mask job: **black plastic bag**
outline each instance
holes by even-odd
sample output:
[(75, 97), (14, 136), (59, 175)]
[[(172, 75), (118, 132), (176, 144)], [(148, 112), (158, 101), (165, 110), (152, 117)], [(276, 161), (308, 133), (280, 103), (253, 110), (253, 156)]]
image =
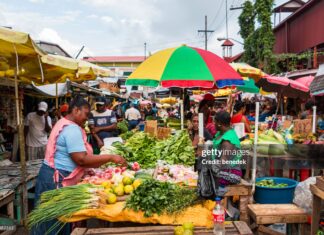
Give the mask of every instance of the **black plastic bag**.
[(215, 163), (216, 162), (210, 162), (209, 164), (209, 160), (212, 160), (212, 157), (198, 157), (197, 159), (196, 157), (195, 167), (195, 171), (198, 171), (198, 182), (197, 187), (198, 195), (203, 198), (205, 199), (209, 199), (214, 200), (216, 196), (222, 197), (226, 193), (226, 189), (224, 188), (219, 187), (219, 184), (218, 179), (219, 179), (218, 175), (220, 171), (220, 166)]

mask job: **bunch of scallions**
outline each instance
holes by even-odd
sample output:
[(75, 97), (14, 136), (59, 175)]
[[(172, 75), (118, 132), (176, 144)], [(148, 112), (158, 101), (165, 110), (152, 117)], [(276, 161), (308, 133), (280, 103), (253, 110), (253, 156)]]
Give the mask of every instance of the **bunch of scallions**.
[[(67, 218), (71, 217), (74, 213), (83, 209), (88, 209), (99, 208), (101, 204), (105, 203), (104, 193), (102, 187), (89, 184), (80, 184), (78, 185), (60, 188), (53, 190), (47, 191), (41, 194), (41, 197), (36, 208), (28, 215), (27, 220), (27, 225), (28, 229), (33, 229), (31, 228), (36, 227), (42, 223), (50, 221), (63, 217)], [(58, 232), (63, 228), (65, 224), (58, 220), (47, 232), (48, 234), (55, 229), (59, 229)]]

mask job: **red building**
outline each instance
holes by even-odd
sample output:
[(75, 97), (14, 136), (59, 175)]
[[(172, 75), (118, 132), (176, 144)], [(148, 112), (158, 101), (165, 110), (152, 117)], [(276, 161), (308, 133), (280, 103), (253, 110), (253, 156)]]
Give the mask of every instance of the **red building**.
[(274, 51), (276, 54), (291, 53), (298, 54), (306, 52), (312, 52), (313, 56), (309, 57), (308, 61), (298, 64), (298, 69), (313, 69), (318, 67), (318, 64), (324, 63), (324, 55), (323, 57), (324, 49), (324, 0), (309, 0), (306, 4), (302, 5), (288, 17), (277, 25), (274, 29), (275, 39)]

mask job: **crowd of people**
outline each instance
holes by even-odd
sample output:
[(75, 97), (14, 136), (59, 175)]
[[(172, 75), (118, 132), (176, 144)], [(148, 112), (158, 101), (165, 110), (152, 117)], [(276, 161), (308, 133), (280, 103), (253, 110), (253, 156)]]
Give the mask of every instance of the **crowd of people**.
[[(142, 123), (147, 120), (174, 118), (180, 118), (180, 107), (176, 105), (161, 105), (149, 102), (142, 104), (137, 101), (118, 102), (113, 105), (110, 99), (103, 97), (97, 97), (92, 107), (87, 124), (91, 134), (87, 137), (94, 150), (94, 153), (99, 153), (100, 149), (104, 144), (104, 138), (117, 137), (119, 133), (117, 129), (117, 125), (118, 121), (127, 120), (129, 130), (132, 130)], [(215, 135), (217, 131), (215, 127), (214, 120), (215, 114), (221, 111), (228, 111), (231, 117), (230, 122), (232, 126), (238, 123), (243, 123), (245, 133), (249, 133), (253, 131), (250, 123), (255, 121), (255, 102), (253, 99), (249, 100), (236, 100), (232, 108), (228, 107), (227, 102), (216, 101), (211, 94), (206, 94), (199, 103), (191, 103), (190, 107), (185, 111), (185, 119), (188, 120), (188, 131), (195, 147), (199, 141), (198, 134), (198, 113), (203, 113), (204, 117), (204, 136), (205, 140), (211, 140)], [(48, 104), (42, 100), (37, 106), (35, 111), (27, 114), (25, 118), (25, 143), (27, 159), (31, 160), (44, 158), (45, 151), (49, 135), (56, 122), (67, 115), (69, 111), (69, 103), (62, 103), (58, 110), (53, 109), (49, 109)], [(264, 121), (269, 117), (279, 111), (275, 100), (266, 99), (262, 101), (260, 108), (259, 121)], [(294, 119), (298, 118), (303, 119), (312, 114), (312, 109), (314, 102), (310, 100), (305, 103), (303, 111), (298, 113), (288, 104), (287, 115)], [(9, 125), (3, 126), (5, 139), (14, 141), (17, 131)], [(12, 160), (20, 160), (16, 151)], [(323, 120), (318, 115), (318, 121)]]

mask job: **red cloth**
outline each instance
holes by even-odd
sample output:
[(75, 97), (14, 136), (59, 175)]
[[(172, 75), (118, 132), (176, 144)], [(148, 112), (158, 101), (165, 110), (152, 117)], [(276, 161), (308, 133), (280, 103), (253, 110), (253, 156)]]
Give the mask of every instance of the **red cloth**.
[[(248, 124), (250, 124), (248, 120), (243, 114), (239, 113), (234, 115), (233, 115), (231, 119), (231, 123), (233, 124), (237, 123), (241, 123), (242, 121), (242, 119), (244, 116)], [(247, 130), (245, 127), (245, 132), (247, 132)]]

